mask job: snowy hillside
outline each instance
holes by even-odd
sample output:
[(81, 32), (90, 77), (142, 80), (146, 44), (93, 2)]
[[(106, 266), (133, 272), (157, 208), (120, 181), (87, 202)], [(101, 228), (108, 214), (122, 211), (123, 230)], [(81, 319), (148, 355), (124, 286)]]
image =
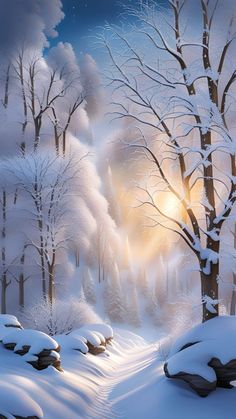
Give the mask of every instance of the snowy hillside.
[[(106, 325), (92, 325), (69, 335), (56, 336), (57, 341), (61, 346), (61, 365), (64, 371), (59, 371), (52, 367), (38, 371), (24, 361), (24, 357), (17, 355), (0, 345), (0, 372), (1, 382), (0, 389), (1, 393), (0, 414), (7, 418), (34, 416), (38, 418), (53, 419), (63, 419), (67, 418), (74, 419), (143, 419), (147, 417), (151, 419), (180, 419), (184, 418), (199, 419), (208, 419), (212, 416), (216, 419), (223, 419), (227, 404), (227, 419), (235, 419), (235, 402), (236, 390), (217, 389), (217, 392), (211, 394), (208, 399), (201, 399), (190, 390), (186, 384), (176, 383), (166, 378), (163, 371), (163, 355), (169, 344), (168, 338), (161, 337), (155, 342), (151, 342), (151, 337), (144, 339), (138, 335), (124, 329), (114, 329), (114, 338), (107, 346), (106, 351), (97, 356), (88, 353), (85, 355), (77, 350), (85, 348), (76, 346), (76, 337), (80, 336), (80, 345), (82, 341), (82, 336), (94, 337), (94, 345), (99, 336), (108, 339), (112, 332), (110, 327)], [(16, 334), (21, 334), (20, 328)]]

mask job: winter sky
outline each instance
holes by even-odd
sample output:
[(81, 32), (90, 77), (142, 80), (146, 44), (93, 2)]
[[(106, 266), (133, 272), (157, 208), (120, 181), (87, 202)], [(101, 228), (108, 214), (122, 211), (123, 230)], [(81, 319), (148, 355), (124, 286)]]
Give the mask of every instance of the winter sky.
[[(60, 24), (58, 28), (59, 36), (55, 41), (71, 42), (74, 48), (77, 53), (91, 53), (99, 62), (99, 55), (95, 45), (95, 37), (100, 28), (107, 22), (114, 24), (118, 24), (122, 18), (122, 15), (128, 7), (136, 7), (140, 2), (140, 0), (66, 0), (62, 0), (63, 10), (65, 14), (65, 18)], [(167, 0), (157, 0), (159, 4), (164, 6), (167, 2)]]

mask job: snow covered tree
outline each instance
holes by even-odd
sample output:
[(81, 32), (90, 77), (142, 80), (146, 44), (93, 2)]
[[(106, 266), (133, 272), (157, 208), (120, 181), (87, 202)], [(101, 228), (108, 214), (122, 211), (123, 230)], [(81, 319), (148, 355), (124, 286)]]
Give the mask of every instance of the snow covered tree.
[(146, 297), (148, 294), (149, 289), (148, 282), (147, 278), (146, 271), (144, 268), (140, 268), (139, 272), (138, 273), (137, 281), (137, 285), (140, 290), (142, 294), (142, 295)]
[(138, 300), (138, 296), (136, 287), (134, 287), (131, 289), (131, 293), (129, 297), (127, 303), (128, 307), (128, 312), (129, 322), (136, 327), (138, 327), (141, 325), (141, 321), (140, 317)]
[(108, 166), (107, 170), (107, 174), (106, 172), (104, 178), (104, 183), (105, 195), (108, 201), (109, 205), (109, 212), (111, 216), (119, 227), (121, 224), (121, 215), (120, 210), (119, 203), (115, 194), (115, 188), (113, 180), (112, 170), (110, 166)]
[(104, 291), (104, 304), (108, 315), (111, 321), (119, 323), (123, 323), (125, 319), (125, 314), (124, 299), (122, 294), (122, 290), (120, 282), (120, 277), (118, 268), (115, 262), (114, 265), (111, 277), (107, 279)]
[[(63, 249), (70, 238), (67, 234), (66, 216), (68, 215), (69, 207), (68, 194), (72, 195), (72, 181), (79, 169), (79, 159), (75, 161), (70, 157), (66, 159), (57, 157), (49, 153), (32, 153), (10, 160), (5, 166), (5, 170), (13, 177), (13, 181), (21, 195), (22, 203), (25, 215), (27, 216), (34, 228), (29, 229), (25, 234), (27, 235), (27, 247), (33, 249), (38, 256), (42, 279), (42, 294), (45, 299), (47, 295), (49, 300), (52, 303), (55, 297), (55, 271), (57, 262), (58, 254)], [(47, 276), (48, 278), (48, 288), (47, 285)]]
[(158, 303), (157, 298), (155, 293), (155, 289), (154, 289), (151, 287), (150, 286), (149, 292), (147, 296), (146, 312), (151, 316), (152, 316), (154, 319), (157, 313), (158, 307)]
[[(110, 82), (114, 87), (113, 95), (114, 115), (120, 119), (125, 118), (133, 122), (134, 131), (133, 140), (122, 145), (135, 152), (135, 159), (148, 159), (150, 170), (147, 170), (145, 182), (139, 186), (140, 199), (152, 226), (160, 226), (180, 236), (195, 255), (199, 266), (203, 307), (202, 319), (205, 321), (219, 315), (218, 292), (218, 281), (220, 265), (220, 236), (224, 222), (230, 217), (236, 198), (236, 165), (234, 121), (236, 109), (235, 92), (236, 70), (236, 61), (233, 52), (235, 48), (235, 2), (226, 10), (223, 0), (200, 0), (196, 2), (189, 0), (169, 0), (169, 12), (163, 15), (156, 2), (144, 3), (139, 10), (130, 12), (137, 18), (137, 26), (129, 33), (109, 27), (104, 38), (112, 63)], [(196, 26), (193, 32), (190, 18), (194, 10), (196, 14)], [(219, 30), (218, 19), (224, 18), (224, 33)]]
[(158, 305), (163, 306), (164, 303), (167, 299), (167, 292), (165, 278), (164, 279), (163, 274), (162, 272), (160, 276), (159, 274), (155, 281), (155, 295), (158, 302)]
[(86, 266), (83, 270), (82, 284), (85, 297), (86, 301), (91, 304), (95, 304), (96, 302), (96, 295), (94, 286), (94, 282), (89, 268), (87, 267)]

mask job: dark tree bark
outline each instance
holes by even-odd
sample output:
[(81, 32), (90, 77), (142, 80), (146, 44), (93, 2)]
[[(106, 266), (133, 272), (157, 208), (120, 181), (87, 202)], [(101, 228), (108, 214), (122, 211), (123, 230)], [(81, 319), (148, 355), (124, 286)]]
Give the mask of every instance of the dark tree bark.
[(5, 89), (3, 103), (4, 108), (7, 109), (9, 101), (9, 88), (10, 76), (10, 72), (11, 64), (9, 64), (7, 68), (5, 83)]
[(7, 273), (8, 271), (6, 259), (6, 246), (5, 242), (6, 238), (6, 233), (7, 211), (7, 197), (5, 189), (4, 190), (3, 188), (1, 204), (2, 202), (2, 228), (1, 232), (2, 244), (1, 255), (2, 261), (2, 265), (1, 286), (1, 312), (2, 314), (6, 314), (7, 310), (6, 303), (6, 295), (7, 289), (11, 282), (12, 281), (8, 280)]

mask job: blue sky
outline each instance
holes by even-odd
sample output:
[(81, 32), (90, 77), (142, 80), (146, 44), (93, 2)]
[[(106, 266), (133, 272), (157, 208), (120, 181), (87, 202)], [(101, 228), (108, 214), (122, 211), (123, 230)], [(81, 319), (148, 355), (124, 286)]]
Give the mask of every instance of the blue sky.
[[(77, 54), (81, 53), (90, 53), (96, 57), (97, 53), (94, 44), (94, 37), (99, 30), (98, 26), (103, 26), (106, 21), (110, 23), (119, 23), (122, 14), (125, 10), (125, 6), (136, 6), (141, 0), (66, 0), (62, 0), (65, 17), (57, 29), (59, 33), (59, 37), (56, 38), (53, 44), (59, 41), (67, 42), (71, 42)], [(163, 4), (167, 0), (155, 0)]]

